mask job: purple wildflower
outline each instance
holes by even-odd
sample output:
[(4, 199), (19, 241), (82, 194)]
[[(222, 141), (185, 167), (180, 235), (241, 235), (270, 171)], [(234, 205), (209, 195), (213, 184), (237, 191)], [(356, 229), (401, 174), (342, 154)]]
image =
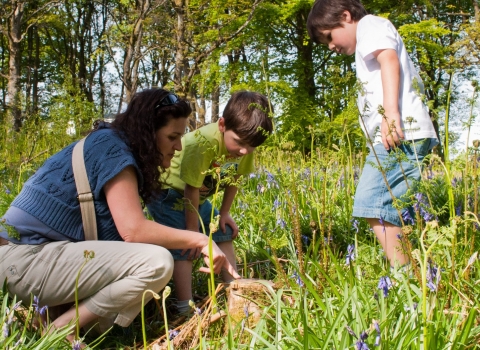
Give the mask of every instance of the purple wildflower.
[(392, 284), (391, 279), (388, 277), (390, 276), (383, 276), (382, 278), (381, 276), (378, 285), (378, 289), (384, 290), (383, 291), (384, 297), (387, 297), (388, 295), (389, 289), (391, 289), (393, 285)]
[(9, 336), (9, 327), (7, 323), (4, 323), (2, 329), (3, 337), (6, 338)]
[(455, 208), (455, 212), (456, 216), (460, 216), (461, 214), (462, 207), (462, 203), (459, 203)]
[(369, 350), (369, 348), (365, 342), (365, 341), (368, 337), (368, 332), (367, 334), (364, 330), (360, 335), (360, 337), (356, 343), (357, 350)]
[(286, 223), (283, 219), (279, 218), (278, 220), (277, 218), (276, 225), (279, 226), (280, 226), (280, 228), (284, 229), (286, 227)]
[(413, 206), (415, 211), (419, 213), (423, 218), (426, 222), (431, 221), (434, 217), (433, 215), (425, 210), (426, 205), (427, 207), (427, 202), (424, 197), (422, 193), (416, 193), (415, 196), (416, 201)]
[(352, 261), (356, 260), (355, 259), (355, 247), (353, 244), (349, 244), (347, 247), (346, 261), (346, 265), (350, 265)]
[(34, 312), (38, 315), (42, 317), (44, 317), (48, 308), (46, 305), (42, 307), (40, 307), (40, 301), (38, 297), (36, 296), (34, 296), (34, 300), (32, 304), (32, 305), (34, 308)]
[(386, 229), (384, 221), (382, 217), (380, 217), (379, 222), (383, 227), (382, 232), (384, 234), (386, 233)]
[(379, 346), (380, 344), (381, 336), (381, 332), (380, 327), (377, 321), (375, 320), (373, 320), (373, 322), (376, 332), (376, 336), (374, 346)]
[(72, 344), (72, 350), (78, 350), (82, 349), (81, 345), (82, 345), (81, 341), (77, 339), (78, 340), (74, 340)]
[(278, 209), (276, 208), (280, 207), (281, 203), (278, 199), (279, 198), (276, 198), (273, 204), (273, 209)]
[(357, 219), (352, 219), (352, 223), (354, 230), (355, 228), (356, 233), (360, 232), (359, 231), (359, 226), (358, 228), (359, 222)]
[(249, 316), (249, 310), (246, 304), (243, 309), (244, 313), (247, 319)]
[(7, 188), (5, 188), (5, 192), (7, 195), (11, 194), (11, 191)]
[(427, 277), (426, 275), (427, 281), (427, 287), (433, 292), (437, 290), (440, 281), (441, 275), (440, 275), (438, 267), (431, 264), (433, 263), (429, 262), (427, 266)]
[(301, 238), (304, 244), (307, 245), (309, 244), (310, 240), (308, 236), (304, 235), (302, 235)]
[(177, 330), (169, 330), (169, 339), (171, 340), (176, 337), (179, 333)]
[(414, 302), (412, 303), (412, 307), (408, 306), (404, 306), (404, 310), (407, 311), (415, 311), (417, 309), (418, 305), (418, 303)]
[(296, 284), (300, 286), (300, 287), (304, 287), (304, 284), (301, 278), (298, 274), (297, 272), (294, 272), (292, 276), (291, 277), (295, 279)]
[(402, 218), (406, 224), (413, 225), (414, 225), (414, 220), (411, 215), (408, 209), (407, 209), (402, 212)]

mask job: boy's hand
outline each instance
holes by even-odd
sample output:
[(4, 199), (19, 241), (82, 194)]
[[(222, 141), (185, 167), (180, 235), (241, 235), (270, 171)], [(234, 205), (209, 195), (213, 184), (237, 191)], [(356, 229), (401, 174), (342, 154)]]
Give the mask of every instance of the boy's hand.
[(401, 127), (400, 118), (400, 114), (398, 113), (395, 115), (389, 114), (389, 116), (382, 116), (381, 133), (382, 138), (382, 142), (386, 150), (391, 150), (389, 149), (394, 148), (399, 145), (404, 138), (404, 134)]
[(185, 255), (188, 250), (189, 252), (189, 253), (187, 257), (187, 260), (194, 260), (200, 257), (201, 253), (201, 249), (199, 248), (191, 248), (189, 249), (183, 249), (181, 252), (181, 256)]
[(397, 53), (394, 49), (382, 49), (374, 52), (374, 55), (380, 65), (382, 82), (384, 115), (382, 115), (381, 131), (382, 141), (386, 151), (399, 145), (404, 136), (401, 126), (401, 117), (399, 109), (400, 68), (400, 64)]
[[(212, 242), (213, 264), (213, 268), (214, 272), (218, 274), (222, 271), (222, 268), (226, 270), (233, 278), (238, 279), (242, 277), (236, 272), (234, 268), (229, 262), (225, 255), (216, 244), (215, 242)], [(209, 248), (208, 244), (203, 247), (201, 251), (204, 256), (204, 260), (207, 267), (202, 267), (198, 270), (205, 273), (210, 273), (210, 269), (209, 267), (210, 263), (209, 254)]]
[(230, 215), (229, 213), (225, 214), (220, 214), (220, 223), (219, 221), (221, 231), (225, 233), (226, 231), (226, 225), (230, 226), (233, 232), (232, 233), (232, 239), (235, 239), (238, 235), (239, 228), (238, 227), (236, 223)]

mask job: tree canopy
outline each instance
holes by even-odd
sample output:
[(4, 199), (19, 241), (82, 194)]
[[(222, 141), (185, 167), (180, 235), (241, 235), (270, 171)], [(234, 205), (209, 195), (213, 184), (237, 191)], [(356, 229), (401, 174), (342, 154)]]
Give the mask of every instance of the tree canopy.
[[(308, 152), (312, 146), (329, 146), (347, 139), (359, 148), (362, 143), (355, 106), (355, 70), (353, 57), (339, 56), (323, 46), (313, 44), (306, 31), (306, 20), (313, 0), (34, 0), (5, 0), (0, 18), (0, 121), (11, 132), (20, 131), (24, 122), (41, 118), (64, 123), (73, 122), (77, 128), (87, 128), (93, 119), (119, 112), (137, 90), (157, 86), (173, 90), (190, 101), (194, 110), (189, 125), (193, 129), (207, 122), (207, 110), (214, 121), (219, 117), (220, 106), (225, 103), (231, 92), (240, 89), (256, 90), (268, 95), (275, 104), (276, 133), (299, 149)], [(474, 79), (478, 71), (479, 21), (479, 0), (400, 1), (364, 0), (364, 5), (370, 13), (389, 18), (398, 29), (426, 85), (425, 98), (440, 135), (449, 91), (453, 102), (456, 97), (450, 83), (455, 76), (453, 87), (463, 78)]]

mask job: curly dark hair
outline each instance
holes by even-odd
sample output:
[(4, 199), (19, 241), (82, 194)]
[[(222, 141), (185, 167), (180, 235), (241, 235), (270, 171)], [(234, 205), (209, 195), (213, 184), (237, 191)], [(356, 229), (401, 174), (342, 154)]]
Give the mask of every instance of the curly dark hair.
[(139, 193), (144, 202), (148, 203), (160, 193), (161, 187), (159, 180), (160, 176), (165, 170), (161, 165), (163, 157), (157, 147), (156, 131), (168, 124), (171, 119), (186, 118), (191, 114), (192, 110), (189, 103), (187, 101), (179, 99), (174, 104), (162, 105), (161, 102), (169, 95), (175, 96), (170, 92), (160, 88), (154, 89), (147, 89), (135, 94), (124, 112), (117, 114), (111, 125), (112, 128), (117, 131), (121, 138), (125, 140), (136, 160), (143, 178), (143, 182), (139, 188)]

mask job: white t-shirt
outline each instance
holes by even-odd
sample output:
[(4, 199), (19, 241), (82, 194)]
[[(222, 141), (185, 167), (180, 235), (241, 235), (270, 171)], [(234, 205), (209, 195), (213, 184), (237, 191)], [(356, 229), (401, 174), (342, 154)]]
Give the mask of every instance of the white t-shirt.
[[(398, 32), (389, 20), (368, 14), (357, 23), (357, 39), (355, 57), (357, 77), (361, 86), (358, 96), (357, 103), (360, 113), (360, 124), (366, 136), (372, 140), (374, 145), (382, 142), (380, 130), (382, 118), (378, 111), (379, 105), (383, 105), (383, 92), (380, 65), (372, 53), (381, 49), (394, 49), (397, 53), (400, 65), (399, 111), (401, 115), (401, 126), (404, 132), (405, 140), (410, 140), (428, 138), (437, 138), (433, 125), (429, 116), (427, 108), (423, 103), (419, 94), (424, 94), (424, 85), (409, 56)], [(413, 117), (413, 122), (409, 121), (409, 117)]]

